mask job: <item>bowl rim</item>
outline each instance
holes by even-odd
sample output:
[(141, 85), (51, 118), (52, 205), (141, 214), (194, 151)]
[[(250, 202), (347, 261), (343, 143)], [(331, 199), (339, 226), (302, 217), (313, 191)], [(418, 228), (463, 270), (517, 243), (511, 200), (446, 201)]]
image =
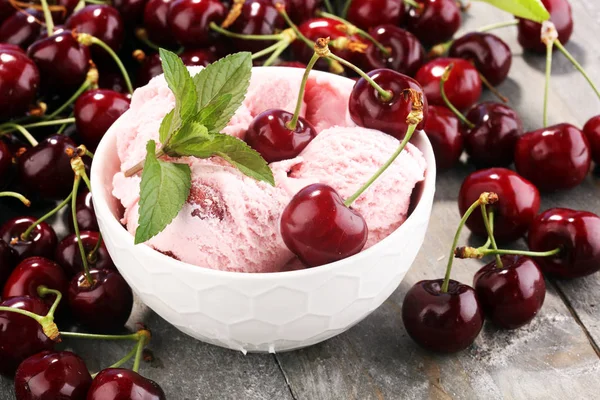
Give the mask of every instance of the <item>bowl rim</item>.
[[(110, 217), (104, 219), (106, 228), (105, 230), (113, 234), (118, 234), (118, 242), (124, 243), (134, 251), (141, 252), (146, 257), (156, 258), (159, 262), (168, 264), (172, 267), (185, 270), (194, 273), (201, 273), (229, 279), (247, 279), (274, 280), (284, 278), (305, 277), (340, 268), (349, 263), (372, 256), (385, 243), (392, 240), (394, 236), (407, 229), (412, 221), (416, 220), (416, 215), (425, 212), (426, 203), (425, 199), (434, 197), (436, 177), (436, 165), (432, 145), (424, 131), (416, 131), (413, 139), (419, 138), (419, 146), (415, 146), (422, 152), (427, 164), (421, 195), (417, 204), (406, 220), (396, 229), (386, 237), (369, 248), (350, 257), (317, 267), (298, 270), (274, 272), (247, 272), (225, 271), (188, 263), (170, 257), (144, 244), (137, 245), (133, 244), (133, 237), (109, 208), (107, 200), (104, 194), (102, 180), (98, 171), (103, 167), (103, 156), (111, 151), (109, 144), (115, 135), (114, 130), (109, 128), (97, 147), (92, 165), (90, 177), (94, 199), (94, 208), (97, 215)], [(321, 75), (326, 75), (336, 80), (348, 82), (349, 78), (314, 69), (310, 74)], [(253, 67), (253, 69), (272, 68), (303, 71), (297, 68), (289, 67)]]

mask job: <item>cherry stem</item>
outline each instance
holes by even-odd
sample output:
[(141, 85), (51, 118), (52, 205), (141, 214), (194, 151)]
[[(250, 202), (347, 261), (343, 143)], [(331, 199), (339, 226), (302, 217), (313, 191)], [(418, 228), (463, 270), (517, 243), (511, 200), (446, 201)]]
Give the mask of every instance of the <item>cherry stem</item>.
[[(488, 219), (490, 228), (493, 233), (494, 230), (494, 213), (491, 209), (488, 213)], [(491, 245), (491, 238), (488, 234), (488, 237), (486, 242), (482, 247), (481, 245), (480, 249), (488, 249)]]
[(149, 337), (149, 332), (145, 330), (142, 330), (132, 334), (120, 335), (91, 334), (76, 332), (60, 332), (60, 335), (63, 337), (79, 339), (100, 340), (128, 340), (139, 341), (141, 337)]
[(60, 291), (48, 288), (44, 286), (38, 286), (37, 291), (38, 295), (43, 298), (49, 295), (55, 295), (56, 297), (51, 307), (46, 315), (44, 316), (39, 315), (26, 310), (19, 309), (11, 307), (0, 306), (0, 311), (17, 313), (32, 318), (42, 326), (44, 334), (52, 340), (59, 341), (59, 334), (58, 329), (54, 321), (54, 315), (59, 304), (62, 298), (62, 295)]
[(245, 40), (274, 40), (279, 41), (284, 39), (284, 36), (280, 34), (262, 35), (257, 35), (241, 34), (230, 31), (221, 27), (214, 22), (212, 22), (208, 25), (211, 29), (227, 37)]
[(84, 273), (85, 278), (89, 286), (93, 285), (93, 280), (90, 274), (89, 267), (86, 254), (83, 243), (81, 239), (79, 227), (77, 219), (76, 211), (76, 199), (79, 186), (81, 178), (81, 175), (75, 170), (75, 175), (72, 194), (71, 197), (71, 209), (74, 229), (82, 261)]
[(48, 219), (54, 215), (68, 204), (73, 196), (73, 193), (70, 193), (68, 197), (66, 198), (53, 209), (34, 222), (32, 225), (28, 227), (26, 231), (21, 234), (20, 239), (24, 241), (28, 241), (33, 230), (40, 224)]
[(413, 0), (403, 0), (404, 3), (412, 7), (417, 8), (421, 8), (422, 6), (422, 5)]
[(302, 106), (306, 85), (311, 71), (316, 63), (321, 57), (317, 51), (315, 51), (308, 64), (306, 68), (302, 79), (297, 101), (296, 107), (291, 121), (286, 124), (286, 126), (289, 130), (293, 131), (296, 129)]
[[(107, 368), (107, 369), (114, 368), (118, 368), (125, 364), (126, 363), (136, 354), (138, 345), (136, 344), (130, 351), (128, 354), (121, 359), (108, 367)], [(100, 372), (91, 375), (92, 379), (94, 379), (99, 373)]]
[(103, 41), (96, 37), (87, 34), (80, 33), (78, 36), (78, 41), (85, 45), (97, 45), (104, 49), (113, 59), (117, 65), (124, 79), (129, 92), (131, 94), (133, 93), (133, 89), (129, 75), (123, 64), (114, 50)]
[(276, 51), (282, 47), (282, 44), (285, 44), (287, 48), (287, 46), (286, 42), (281, 41), (279, 41), (264, 49), (252, 54), (251, 59), (254, 60), (262, 57), (268, 54), (270, 54)]
[(392, 92), (385, 90), (363, 71), (359, 68), (353, 64), (338, 56), (332, 53), (328, 53), (327, 57), (353, 70), (363, 78), (378, 92), (379, 96), (383, 101), (388, 102), (392, 100), (394, 96)]
[(490, 92), (491, 92), (504, 103), (508, 103), (508, 98), (500, 93), (498, 89), (491, 84), (488, 80), (483, 74), (479, 73), (479, 75), (480, 79)]
[(94, 265), (97, 261), (97, 253), (103, 241), (101, 233), (98, 233), (98, 239), (94, 249), (88, 253), (87, 258), (88, 262)]
[(557, 255), (561, 252), (561, 248), (557, 248), (552, 250), (543, 252), (523, 251), (519, 250), (497, 249), (498, 250), (491, 249), (481, 250), (477, 249), (477, 251), (481, 257), (489, 255), (518, 255), (532, 257), (549, 257)]
[(584, 77), (592, 88), (598, 97), (600, 99), (600, 92), (590, 77), (586, 72), (581, 65), (570, 53), (557, 38), (553, 43)]
[(134, 362), (132, 369), (134, 373), (135, 372), (138, 373), (139, 371), (143, 350), (145, 344), (146, 338), (144, 337), (140, 337), (137, 344)]
[[(481, 204), (481, 209), (483, 221), (491, 244), (492, 249), (496, 251), (499, 250), (494, 236), (493, 230), (488, 217), (487, 208), (485, 204)], [(498, 268), (503, 268), (503, 264), (501, 260), (500, 255), (496, 254), (496, 262)]]
[[(57, 131), (57, 134), (63, 134), (64, 130), (70, 125), (72, 124), (68, 123), (63, 123), (65, 124), (61, 125)], [(72, 118), (74, 115), (72, 112), (69, 116), (69, 118)]]
[(38, 145), (38, 141), (22, 126), (18, 124), (12, 123), (7, 123), (0, 126), (2, 128), (6, 127), (10, 129), (5, 131), (4, 132), (3, 128), (0, 134), (1, 137), (2, 134), (9, 133), (15, 130), (18, 130), (33, 147), (34, 145), (34, 147)]
[(29, 201), (26, 197), (21, 194), (17, 192), (9, 191), (3, 191), (5, 192), (0, 192), (0, 197), (12, 197), (17, 199), (21, 201), (25, 206), (29, 207), (31, 204), (30, 199)]
[(146, 29), (142, 28), (139, 28), (135, 30), (135, 34), (136, 38), (149, 48), (157, 51), (161, 48), (160, 47), (149, 40)]
[(287, 48), (288, 47), (290, 43), (286, 41), (282, 41), (278, 43), (278, 47), (275, 50), (270, 56), (263, 64), (263, 66), (271, 66)]
[(326, 9), (328, 13), (334, 13), (334, 9), (330, 1), (331, 0), (324, 0), (324, 4)]
[(75, 118), (63, 118), (65, 119), (60, 119), (49, 121), (44, 121), (23, 125), (22, 127), (27, 129), (41, 127), (48, 126), (61, 125), (65, 123), (69, 124), (74, 123), (75, 123)]
[(449, 100), (446, 94), (444, 89), (445, 83), (449, 78), (452, 69), (454, 65), (453, 64), (449, 64), (444, 71), (441, 77), (440, 82), (440, 93), (445, 104), (468, 128), (472, 129), (476, 126), (468, 120)]
[(94, 83), (86, 79), (84, 82), (70, 98), (58, 108), (50, 114), (45, 117), (45, 119), (52, 119), (63, 112), (65, 110), (78, 99), (80, 95), (89, 89)]
[(343, 18), (347, 18), (347, 15), (352, 2), (352, 0), (346, 0), (342, 9), (341, 13), (341, 17)]
[(548, 124), (548, 114), (549, 92), (552, 66), (553, 48), (555, 41), (548, 41), (546, 44), (546, 58), (545, 81), (544, 93), (543, 108), (543, 125), (545, 128)]
[(475, 30), (478, 32), (482, 33), (490, 31), (501, 28), (518, 25), (519, 21), (516, 19), (512, 19), (514, 20), (505, 21), (491, 24), (483, 26)]
[[(142, 160), (139, 162), (124, 173), (125, 178), (126, 177), (130, 177), (142, 171), (145, 160)], [(157, 159), (165, 155), (165, 152), (161, 149), (157, 151), (156, 152), (155, 154)]]
[(41, 4), (44, 16), (47, 32), (48, 37), (51, 37), (54, 33), (54, 24), (52, 16), (47, 0), (41, 0), (40, 2)]

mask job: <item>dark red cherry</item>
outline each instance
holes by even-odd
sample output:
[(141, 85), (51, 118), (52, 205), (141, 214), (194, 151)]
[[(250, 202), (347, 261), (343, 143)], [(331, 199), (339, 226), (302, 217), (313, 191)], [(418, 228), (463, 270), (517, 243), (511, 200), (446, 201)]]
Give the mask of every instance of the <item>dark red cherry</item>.
[(502, 103), (485, 102), (474, 105), (467, 113), (466, 118), (476, 127), (467, 129), (464, 138), (466, 151), (473, 163), (480, 168), (509, 166), (513, 162), (515, 148), (517, 141), (524, 133), (523, 123), (518, 115), (513, 109)]
[(454, 113), (445, 107), (432, 105), (428, 105), (428, 117), (424, 129), (432, 145), (434, 151), (436, 162), (436, 166), (438, 171), (449, 169), (457, 163), (463, 151), (463, 143), (464, 141), (459, 120)]
[(596, 164), (600, 164), (600, 115), (593, 117), (584, 125), (583, 131), (589, 143), (593, 159)]
[[(506, 242), (517, 240), (526, 233), (539, 210), (540, 204), (540, 194), (534, 185), (513, 171), (503, 168), (490, 168), (472, 173), (464, 181), (459, 192), (458, 204), (461, 215), (478, 199), (483, 192), (492, 192), (498, 194), (499, 200), (494, 205), (489, 205), (488, 210), (494, 211), (494, 235), (497, 240)], [(474, 212), (466, 222), (467, 227), (475, 234), (487, 238), (487, 232), (480, 212)]]
[(16, 8), (11, 4), (9, 0), (0, 0), (0, 24), (15, 13), (16, 12)]
[[(2, 298), (28, 296), (38, 298), (38, 287), (43, 286), (60, 291), (66, 299), (68, 284), (68, 280), (62, 268), (57, 264), (49, 259), (41, 257), (31, 257), (25, 259), (18, 264), (9, 277), (4, 287), (2, 294)], [(56, 296), (49, 295), (41, 299), (50, 307), (53, 303)]]
[(45, 222), (39, 223), (32, 231), (28, 238), (22, 238), (22, 234), (34, 223), (36, 222), (37, 218), (28, 216), (14, 218), (4, 223), (0, 228), (0, 238), (10, 245), (17, 253), (20, 260), (30, 257), (36, 256), (52, 258), (57, 242), (57, 237), (52, 227)]
[(559, 278), (576, 278), (592, 274), (600, 270), (600, 217), (593, 213), (562, 208), (553, 208), (541, 213), (533, 222), (529, 231), (528, 242), (530, 251), (543, 252), (561, 248), (560, 254), (550, 257), (540, 257), (536, 258), (543, 271)]
[(506, 43), (497, 36), (489, 33), (473, 32), (462, 36), (454, 41), (448, 52), (449, 57), (464, 59), (473, 63), (478, 71), (494, 86), (498, 85), (504, 81), (508, 75), (512, 62), (512, 54), (510, 49)]
[(166, 400), (166, 395), (159, 385), (155, 382), (142, 376), (135, 372), (125, 369), (110, 368), (101, 371), (94, 379), (87, 395), (87, 400)]
[(82, 85), (86, 78), (90, 63), (90, 55), (88, 47), (79, 44), (73, 36), (71, 31), (65, 31), (37, 41), (29, 47), (28, 54), (31, 58), (39, 66), (42, 82), (42, 86), (46, 92), (57, 92), (70, 94)]
[(418, 281), (406, 294), (402, 307), (402, 316), (405, 328), (412, 339), (426, 349), (444, 353), (451, 353), (460, 351), (470, 346), (479, 334), (483, 325), (484, 315), (474, 289), (469, 286), (453, 280), (449, 281), (448, 291), (444, 293), (441, 289), (443, 283), (443, 279)]
[(444, 86), (444, 90), (449, 100), (454, 106), (460, 110), (466, 110), (477, 102), (481, 95), (482, 87), (482, 83), (478, 72), (472, 64), (466, 60), (455, 58), (439, 58), (431, 61), (421, 67), (416, 74), (415, 79), (421, 84), (426, 95), (429, 103), (439, 105), (445, 105), (440, 90), (440, 83), (441, 77), (447, 67), (451, 64), (454, 64), (449, 76)]
[[(52, 350), (54, 346), (54, 342), (44, 334), (42, 327), (38, 322), (29, 317), (12, 312), (0, 311), (0, 374), (6, 375), (12, 377), (20, 363), (28, 357), (45, 350)], [(15, 297), (1, 301), (0, 306), (21, 309), (43, 316), (48, 313), (49, 307), (42, 301), (36, 298), (26, 296), (22, 297)]]
[(12, 180), (14, 174), (14, 170), (13, 155), (8, 145), (4, 142), (0, 140), (0, 190), (4, 189)]
[(389, 55), (384, 54), (376, 45), (369, 45), (365, 54), (367, 69), (372, 70), (373, 69), (388, 68), (412, 77), (423, 64), (425, 60), (425, 51), (419, 41), (413, 34), (394, 25), (380, 25), (370, 30), (370, 34), (380, 43), (390, 51)]
[[(92, 195), (87, 189), (81, 192), (77, 197), (76, 202), (76, 217), (80, 231), (99, 231), (98, 224), (93, 206)], [(69, 213), (69, 230), (74, 233), (72, 213)]]
[(0, 238), (0, 288), (3, 287), (6, 281), (18, 263), (18, 255), (14, 249), (5, 241)]
[(167, 20), (169, 7), (171, 0), (148, 0), (144, 8), (143, 23), (144, 27), (151, 42), (161, 47), (171, 48), (176, 46), (176, 41), (171, 31)]
[(28, 358), (19, 365), (15, 375), (15, 393), (18, 400), (26, 400), (59, 399), (85, 400), (89, 388), (92, 382), (92, 378), (83, 359), (69, 351), (54, 352), (44, 351)]
[(133, 26), (142, 21), (146, 0), (113, 0), (111, 4), (118, 10), (125, 24)]
[(111, 90), (103, 89), (95, 89), (84, 93), (76, 100), (74, 108), (74, 115), (78, 132), (83, 142), (90, 150), (94, 150), (106, 132), (112, 125), (123, 113), (129, 109), (130, 100), (126, 95)]
[(70, 157), (64, 152), (68, 149), (75, 150), (76, 146), (74, 142), (69, 138), (63, 135), (52, 135), (41, 141), (38, 145), (29, 149), (17, 158), (17, 164), (20, 183), (28, 193), (34, 194), (44, 198), (55, 199), (61, 199), (67, 196), (72, 190), (74, 175), (70, 162)]
[[(246, 0), (242, 7), (240, 16), (236, 20), (229, 28), (231, 31), (242, 34), (261, 35), (268, 35), (272, 34), (287, 27), (284, 20), (277, 10), (275, 6), (281, 0)], [(274, 43), (271, 41), (246, 40), (236, 39), (234, 42), (236, 49), (241, 50), (255, 52), (263, 49)]]
[(515, 165), (519, 174), (531, 181), (542, 191), (548, 191), (568, 189), (579, 185), (586, 177), (591, 165), (591, 153), (589, 144), (583, 132), (572, 125), (563, 123), (527, 133), (518, 140), (515, 151)]
[(324, 0), (287, 0), (287, 5), (286, 10), (293, 22), (298, 25), (315, 16), (317, 10), (322, 4)]
[(355, 25), (367, 31), (371, 28), (378, 25), (387, 24), (399, 26), (404, 18), (405, 10), (405, 6), (402, 0), (352, 0), (348, 9), (347, 19)]
[(244, 140), (255, 150), (259, 152), (264, 159), (269, 163), (294, 158), (316, 137), (317, 132), (310, 122), (299, 116), (295, 129), (292, 130), (287, 126), (293, 118), (293, 113), (282, 110), (272, 109), (259, 114), (252, 122), (249, 127)]
[(322, 184), (312, 184), (299, 191), (291, 200), (282, 213), (280, 224), (282, 237), (286, 245), (305, 264), (310, 267), (314, 267), (337, 261), (351, 256), (361, 251), (367, 240), (368, 230), (365, 220), (359, 213), (344, 205), (344, 201), (338, 193), (332, 187)]
[[(138, 87), (146, 85), (152, 78), (163, 73), (161, 61), (157, 52), (145, 58), (139, 71), (136, 80), (136, 84)], [(217, 60), (214, 52), (206, 49), (194, 49), (183, 52), (180, 56), (185, 66), (206, 66)]]
[(25, 49), (30, 45), (38, 38), (44, 18), (42, 12), (37, 10), (28, 8), (15, 13), (4, 21), (0, 27), (0, 42), (9, 44), (13, 44)]
[(206, 49), (191, 49), (193, 50), (188, 50), (180, 54), (181, 59), (186, 66), (201, 66), (205, 67), (210, 64), (216, 61), (217, 59), (214, 52), (210, 50)]
[(98, 88), (110, 90), (128, 96), (129, 94), (123, 75), (119, 72), (115, 72), (111, 71), (105, 72), (103, 71), (99, 73)]
[[(64, 270), (69, 278), (83, 271), (83, 265), (79, 248), (79, 243), (75, 234), (68, 236), (60, 242), (56, 249), (55, 255), (54, 259)], [(116, 269), (104, 243), (103, 242), (93, 258), (87, 257), (89, 267), (97, 269)], [(96, 246), (99, 239), (99, 233), (90, 231), (81, 231), (80, 235), (86, 255), (89, 254)]]
[(163, 73), (163, 71), (160, 57), (158, 53), (153, 54), (145, 57), (137, 73), (136, 78), (136, 87), (141, 87), (145, 85), (154, 77), (159, 75)]
[(475, 275), (473, 284), (479, 301), (487, 317), (499, 327), (507, 329), (515, 329), (527, 324), (537, 315), (543, 304), (546, 292), (546, 286), (541, 269), (533, 259), (523, 256), (505, 255), (500, 258), (504, 267), (499, 269), (495, 260), (481, 268)]
[(17, 45), (13, 44), (5, 43), (0, 43), (0, 52), (5, 51), (15, 51), (24, 54), (26, 54), (24, 49), (23, 49)]
[[(352, 120), (358, 125), (367, 128), (379, 130), (401, 139), (405, 136), (408, 126), (406, 119), (413, 106), (413, 100), (405, 95), (407, 89), (412, 89), (419, 93), (423, 94), (423, 89), (417, 81), (400, 73), (387, 69), (372, 70), (368, 75), (385, 90), (393, 92), (393, 98), (389, 101), (383, 100), (375, 89), (363, 78), (359, 79), (352, 90), (349, 101), (349, 109)], [(427, 119), (427, 112), (428, 108), (427, 97), (423, 95), (423, 120), (416, 129), (423, 129)]]
[(26, 113), (30, 105), (34, 102), (40, 81), (40, 75), (37, 67), (33, 61), (21, 52), (5, 48), (0, 50), (0, 118), (2, 119), (21, 116)]
[(224, 20), (228, 13), (228, 11), (224, 4), (217, 0), (175, 0), (170, 3), (168, 13), (168, 23), (172, 33), (178, 42), (185, 47), (201, 47), (209, 45), (215, 39), (215, 33), (209, 26), (212, 21), (219, 25)]
[(406, 19), (407, 29), (416, 35), (425, 46), (429, 46), (444, 42), (451, 39), (461, 26), (461, 14), (459, 4), (454, 0), (416, 0), (420, 7), (410, 7), (408, 11)]
[[(568, 0), (542, 0), (543, 4), (550, 14), (550, 21), (553, 22), (558, 33), (558, 38), (562, 44), (566, 44), (569, 40), (573, 31), (573, 20), (571, 8)], [(518, 41), (524, 49), (542, 53), (546, 51), (546, 47), (541, 41), (541, 24), (529, 20), (519, 19), (518, 32)]]

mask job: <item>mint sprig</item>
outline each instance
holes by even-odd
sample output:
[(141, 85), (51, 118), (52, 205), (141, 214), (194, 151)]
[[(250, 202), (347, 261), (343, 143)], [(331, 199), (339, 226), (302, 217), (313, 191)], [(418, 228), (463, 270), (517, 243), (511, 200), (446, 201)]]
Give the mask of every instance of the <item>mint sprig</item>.
[(244, 142), (237, 138), (219, 133), (227, 124), (240, 106), (246, 94), (250, 81), (252, 65), (251, 54), (246, 52), (230, 55), (210, 65), (193, 77), (176, 54), (160, 48), (160, 53), (165, 79), (175, 98), (175, 107), (164, 118), (159, 129), (161, 148), (157, 152), (155, 141), (150, 141), (147, 146), (146, 160), (126, 172), (125, 176), (131, 176), (143, 168), (140, 189), (139, 225), (135, 235), (135, 244), (144, 242), (161, 232), (178, 214), (188, 198), (191, 185), (191, 172), (188, 165), (159, 160), (164, 154), (174, 158), (189, 156), (200, 158), (221, 157), (249, 177), (274, 185), (273, 174), (265, 160)]
[(518, 17), (534, 21), (540, 23), (549, 19), (551, 16), (540, 0), (475, 0), (478, 1), (488, 3), (502, 10), (510, 13)]

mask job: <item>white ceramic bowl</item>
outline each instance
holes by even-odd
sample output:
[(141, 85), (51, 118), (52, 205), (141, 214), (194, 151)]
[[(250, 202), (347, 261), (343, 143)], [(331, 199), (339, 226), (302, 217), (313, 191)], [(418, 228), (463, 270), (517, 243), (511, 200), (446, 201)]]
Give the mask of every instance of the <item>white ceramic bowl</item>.
[[(218, 271), (181, 262), (164, 255), (144, 245), (135, 246), (133, 238), (118, 220), (121, 207), (111, 194), (113, 176), (119, 168), (114, 130), (109, 130), (101, 142), (95, 154), (91, 178), (95, 210), (103, 238), (117, 268), (141, 300), (163, 318), (185, 333), (200, 340), (220, 346), (245, 352), (270, 352), (291, 350), (308, 346), (340, 334), (359, 322), (381, 305), (399, 285), (413, 262), (424, 240), (431, 212), (435, 188), (436, 168), (432, 147), (425, 134), (419, 131), (411, 141), (424, 153), (428, 166), (425, 180), (415, 198), (416, 207), (405, 223), (389, 236), (374, 246), (350, 258), (316, 268), (280, 273), (243, 273)], [(346, 78), (335, 76), (342, 84)]]

